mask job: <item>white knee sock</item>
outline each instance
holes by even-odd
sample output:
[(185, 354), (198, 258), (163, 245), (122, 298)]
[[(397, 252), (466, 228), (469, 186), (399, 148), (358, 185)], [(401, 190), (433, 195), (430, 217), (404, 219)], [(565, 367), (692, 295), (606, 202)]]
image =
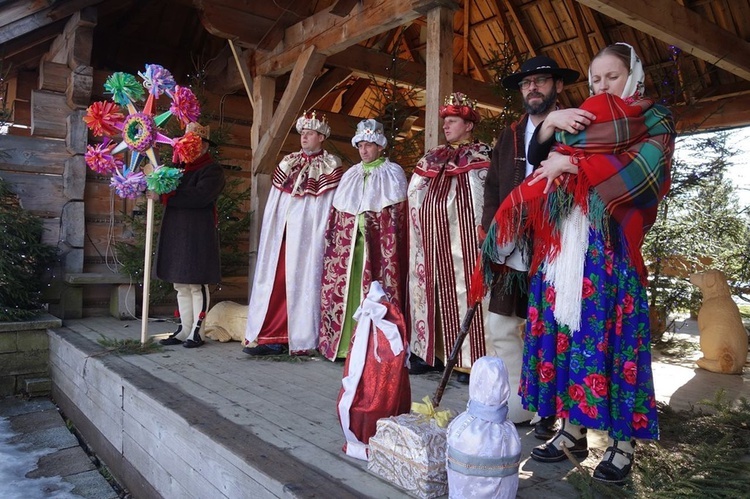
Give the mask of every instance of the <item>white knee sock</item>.
[(192, 293), (189, 284), (173, 283), (174, 288), (177, 292), (177, 301), (180, 318), (181, 331), (176, 336), (176, 338), (182, 341), (186, 340), (192, 332), (194, 320), (193, 301)]

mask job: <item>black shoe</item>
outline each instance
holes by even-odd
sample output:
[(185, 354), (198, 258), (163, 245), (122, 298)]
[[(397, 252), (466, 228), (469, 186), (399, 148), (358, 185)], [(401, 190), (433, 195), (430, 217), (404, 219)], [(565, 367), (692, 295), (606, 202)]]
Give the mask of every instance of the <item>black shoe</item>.
[[(614, 446), (611, 446), (606, 449), (605, 454), (609, 452), (609, 458), (600, 462), (595, 469), (593, 474), (593, 478), (598, 481), (620, 485), (624, 484), (631, 470), (633, 461), (634, 454), (622, 450), (617, 447), (617, 440)], [(615, 453), (619, 453), (630, 461), (622, 468), (618, 468), (613, 461)]]
[(410, 363), (409, 374), (419, 375), (434, 371), (442, 371), (444, 368), (442, 363), (439, 359), (435, 359), (435, 365), (431, 366), (422, 359), (414, 354), (411, 354), (410, 359), (409, 358)]
[(456, 381), (462, 384), (468, 385), (470, 382), (470, 374), (468, 373), (460, 372), (456, 372)]
[(557, 430), (556, 427), (556, 416), (549, 416), (543, 418), (537, 423), (534, 426), (534, 437), (538, 439), (546, 441), (549, 440), (555, 436)]
[(205, 343), (204, 342), (200, 336), (200, 335), (195, 334), (195, 339), (187, 339), (187, 340), (183, 342), (183, 347), (188, 348), (197, 348), (203, 345)]
[[(531, 455), (532, 459), (542, 462), (558, 462), (566, 460), (567, 456), (563, 450), (558, 448), (550, 442), (548, 442), (532, 449)], [(559, 430), (554, 437), (563, 436), (573, 442), (573, 447), (567, 447), (571, 454), (576, 458), (583, 459), (587, 457), (589, 453), (587, 443), (586, 429), (582, 429), (583, 434), (582, 438), (576, 439), (563, 429)]]
[(176, 331), (166, 338), (159, 340), (159, 344), (165, 346), (169, 346), (181, 344), (183, 343), (183, 340), (178, 339), (177, 336), (182, 330), (181, 325)]
[(286, 350), (285, 345), (279, 344), (264, 344), (253, 347), (245, 347), (242, 351), (247, 354), (253, 356), (259, 356), (278, 355), (283, 354)]

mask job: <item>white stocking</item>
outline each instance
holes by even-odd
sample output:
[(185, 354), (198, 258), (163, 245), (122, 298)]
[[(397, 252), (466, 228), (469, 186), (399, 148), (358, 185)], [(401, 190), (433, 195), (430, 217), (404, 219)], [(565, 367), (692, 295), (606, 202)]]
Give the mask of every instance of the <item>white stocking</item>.
[(182, 341), (186, 340), (191, 333), (193, 328), (194, 319), (193, 302), (193, 298), (191, 289), (191, 285), (187, 284), (174, 283), (174, 288), (177, 292), (177, 301), (180, 320), (180, 330), (176, 337), (178, 339)]

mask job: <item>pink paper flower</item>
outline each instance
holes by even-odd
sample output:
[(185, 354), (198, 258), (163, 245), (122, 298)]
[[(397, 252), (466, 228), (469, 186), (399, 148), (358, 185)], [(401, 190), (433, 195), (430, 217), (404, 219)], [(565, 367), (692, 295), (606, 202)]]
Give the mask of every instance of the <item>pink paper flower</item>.
[(134, 199), (147, 189), (146, 176), (141, 172), (132, 172), (125, 176), (117, 174), (114, 175), (109, 186), (114, 187), (117, 195), (122, 198)]
[(87, 151), (85, 154), (85, 161), (88, 167), (99, 174), (108, 175), (114, 173), (123, 163), (111, 154), (112, 148), (114, 144), (110, 143), (109, 145), (102, 144), (98, 144), (94, 146), (87, 145)]
[(170, 112), (179, 120), (182, 127), (186, 127), (188, 123), (197, 121), (200, 114), (200, 107), (197, 99), (193, 92), (188, 88), (177, 85), (172, 95), (172, 103), (170, 106)]

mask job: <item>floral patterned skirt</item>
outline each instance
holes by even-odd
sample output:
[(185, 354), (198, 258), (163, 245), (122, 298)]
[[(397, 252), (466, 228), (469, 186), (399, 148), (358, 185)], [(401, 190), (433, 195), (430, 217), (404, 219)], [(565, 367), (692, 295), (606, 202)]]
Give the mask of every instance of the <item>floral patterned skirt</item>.
[(520, 392), (524, 406), (543, 417), (555, 415), (592, 429), (606, 430), (615, 440), (627, 440), (633, 438), (658, 439), (658, 426), (651, 365), (649, 312), (646, 291), (624, 250), (616, 252), (604, 243), (601, 233), (590, 230), (582, 287), (582, 317), (580, 331), (571, 333), (568, 327), (557, 325), (553, 315), (555, 289), (545, 278), (542, 267), (531, 279)]

